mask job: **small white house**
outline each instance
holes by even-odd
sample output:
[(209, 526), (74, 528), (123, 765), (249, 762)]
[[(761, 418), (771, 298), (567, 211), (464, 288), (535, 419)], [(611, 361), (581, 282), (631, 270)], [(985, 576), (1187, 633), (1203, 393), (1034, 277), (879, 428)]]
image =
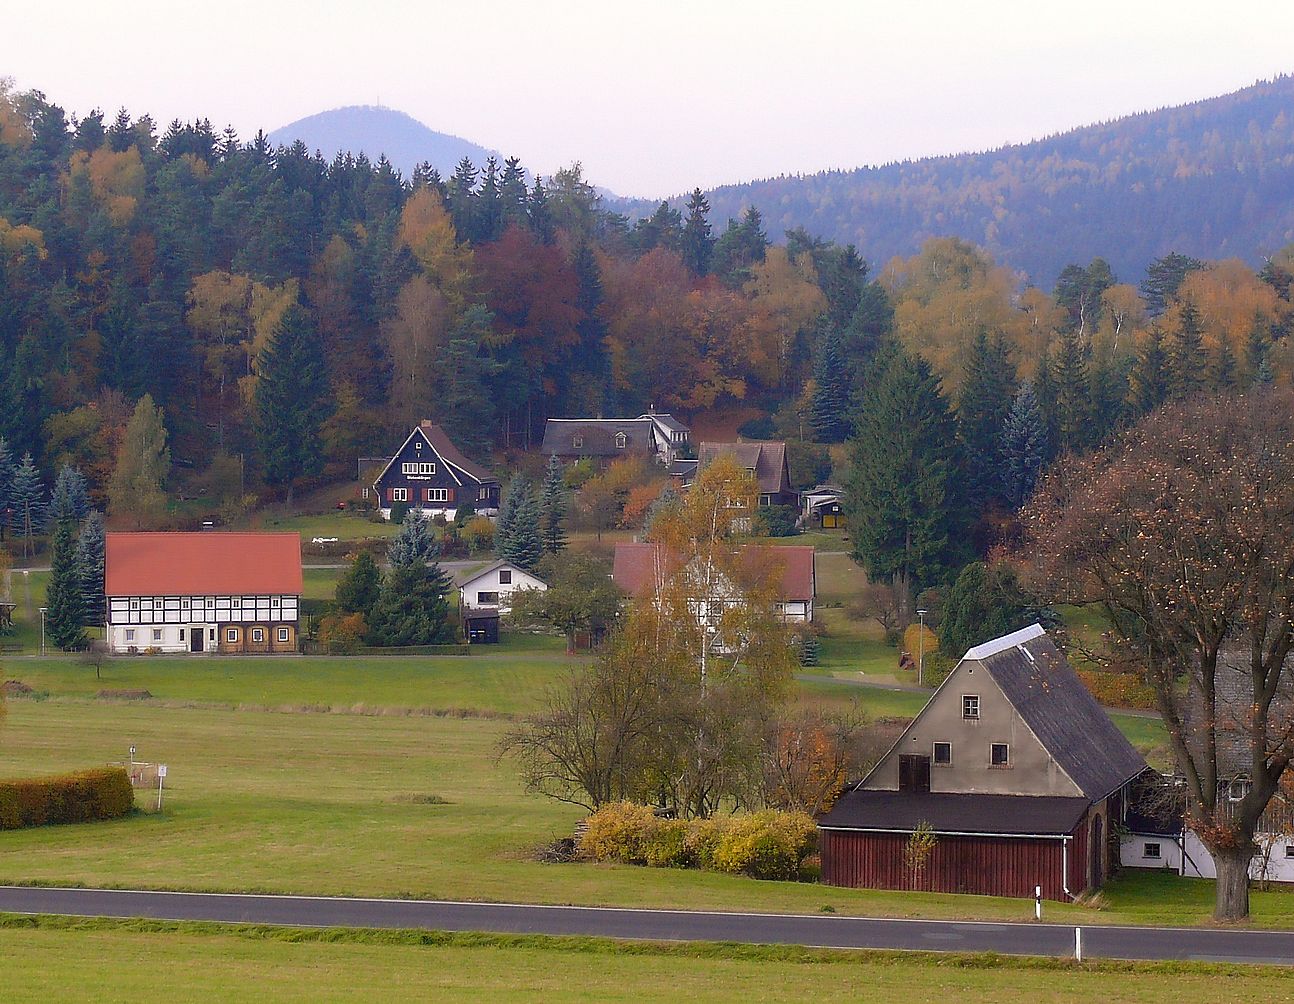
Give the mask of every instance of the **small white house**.
[(468, 643), (494, 643), (498, 641), (498, 622), (501, 614), (507, 614), (511, 608), (511, 598), (519, 590), (547, 591), (548, 585), (536, 576), (505, 560), (499, 560), (479, 569), (461, 573), (453, 580), (459, 591), (460, 613)]

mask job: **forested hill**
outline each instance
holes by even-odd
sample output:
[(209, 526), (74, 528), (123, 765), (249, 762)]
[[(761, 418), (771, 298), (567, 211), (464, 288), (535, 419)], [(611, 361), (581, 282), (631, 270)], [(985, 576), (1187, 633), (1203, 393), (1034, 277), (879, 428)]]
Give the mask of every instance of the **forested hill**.
[(955, 235), (989, 249), (1000, 262), (1020, 270), (1048, 289), (1067, 263), (1103, 255), (1120, 276), (1139, 276), (1150, 261), (1173, 250), (1207, 260), (1236, 256), (1252, 263), (1294, 240), (1294, 77), (1284, 76), (1220, 97), (1123, 118), (1033, 142), (982, 153), (964, 154), (799, 177), (783, 177), (719, 188), (708, 194), (715, 218), (739, 217), (745, 205), (758, 206), (771, 235), (798, 226), (843, 243), (855, 243), (865, 259), (882, 264), (895, 254), (912, 255), (930, 236)]
[(311, 154), (318, 151), (329, 161), (338, 153), (364, 154), (375, 163), (383, 154), (393, 166), (407, 177), (412, 174), (416, 166), (425, 162), (448, 177), (464, 156), (480, 165), (495, 152), (465, 139), (435, 131), (403, 112), (379, 106), (349, 106), (323, 112), (300, 119), (271, 132), (268, 137), (270, 145), (290, 147), (300, 140)]

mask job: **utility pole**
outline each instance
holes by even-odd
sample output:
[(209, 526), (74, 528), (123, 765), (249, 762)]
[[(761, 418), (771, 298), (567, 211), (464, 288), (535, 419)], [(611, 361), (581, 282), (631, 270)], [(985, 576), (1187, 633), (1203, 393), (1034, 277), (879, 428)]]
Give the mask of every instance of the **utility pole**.
[(919, 650), (918, 673), (918, 685), (923, 686), (924, 652), (924, 617), (928, 611), (921, 607), (917, 612), (919, 616)]

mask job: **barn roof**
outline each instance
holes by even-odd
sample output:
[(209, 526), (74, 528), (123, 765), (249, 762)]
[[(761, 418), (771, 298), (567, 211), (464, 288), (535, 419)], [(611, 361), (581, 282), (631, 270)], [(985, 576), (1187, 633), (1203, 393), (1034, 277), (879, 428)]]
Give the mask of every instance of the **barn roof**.
[(203, 532), (191, 533), (169, 532), (109, 533), (105, 537), (105, 593), (110, 596), (269, 594), (300, 595), (302, 590), (301, 539), (298, 533)]
[(924, 821), (938, 834), (994, 834), (1011, 836), (1071, 834), (1090, 805), (1089, 799), (1077, 797), (980, 794), (854, 789), (841, 796), (830, 810), (818, 818), (819, 827), (857, 830), (911, 832)]
[(968, 650), (963, 660), (981, 663), (1044, 747), (1085, 795), (1094, 801), (1106, 796), (1146, 769), (1146, 763), (1089, 692), (1066, 659), (1038, 624)]
[[(766, 568), (779, 576), (778, 598), (783, 601), (811, 601), (816, 595), (815, 552), (813, 546), (797, 545), (791, 546), (747, 545), (741, 549), (741, 563), (751, 572)], [(658, 543), (620, 543), (616, 544), (613, 567), (613, 580), (626, 594), (640, 596), (650, 593), (659, 575), (677, 567), (677, 561), (670, 558)]]
[(703, 442), (698, 449), (698, 470), (703, 469), (722, 455), (733, 455), (739, 465), (753, 472), (761, 493), (777, 493), (787, 486), (783, 476), (786, 466), (785, 442), (739, 442), (735, 443)]

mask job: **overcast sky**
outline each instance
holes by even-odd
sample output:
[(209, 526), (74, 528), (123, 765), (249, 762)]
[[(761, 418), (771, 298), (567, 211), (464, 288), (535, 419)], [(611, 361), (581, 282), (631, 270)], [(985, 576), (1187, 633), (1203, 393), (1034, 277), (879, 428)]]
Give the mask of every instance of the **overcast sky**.
[(843, 168), (1024, 141), (1080, 124), (1215, 95), (1294, 68), (1294, 3), (1271, 0), (1049, 3), (1044, 0), (794, 2), (675, 0), (594, 3), (493, 0), (488, 4), (426, 0), (256, 0), (152, 0), (66, 0), (23, 4), (0, 17), (8, 39), (0, 71), (80, 115), (96, 107), (150, 113), (160, 122), (206, 116), (247, 136), (338, 105), (379, 103), (407, 112), (427, 125), (518, 156), (541, 174), (579, 159), (592, 180), (622, 194), (657, 196), (771, 175)]

